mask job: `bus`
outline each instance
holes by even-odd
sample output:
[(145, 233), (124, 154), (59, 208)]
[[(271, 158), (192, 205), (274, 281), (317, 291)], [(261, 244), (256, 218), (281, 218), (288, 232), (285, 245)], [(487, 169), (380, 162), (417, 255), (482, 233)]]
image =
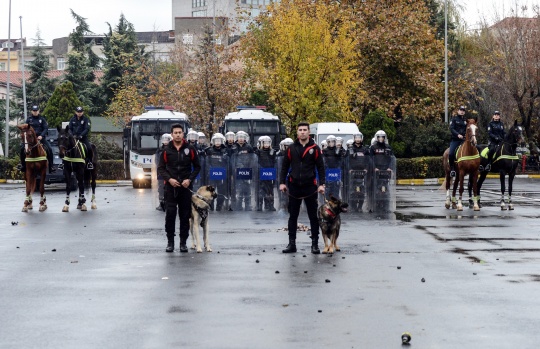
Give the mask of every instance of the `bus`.
[(165, 133), (170, 133), (172, 124), (181, 124), (187, 134), (189, 127), (189, 120), (186, 114), (174, 111), (172, 107), (145, 107), (146, 112), (138, 116), (134, 116), (124, 129), (123, 136), (124, 164), (124, 173), (126, 179), (131, 179), (134, 188), (151, 187), (151, 178), (152, 164), (157, 149), (161, 146), (160, 141), (161, 136)]
[(256, 142), (260, 136), (269, 136), (272, 140), (272, 145), (274, 149), (278, 150), (280, 141), (287, 137), (286, 130), (279, 117), (268, 112), (266, 112), (266, 107), (262, 106), (241, 106), (237, 107), (238, 111), (229, 113), (225, 117), (222, 125), (219, 129), (222, 134), (229, 132), (245, 131), (249, 135), (250, 143), (253, 147), (257, 147)]

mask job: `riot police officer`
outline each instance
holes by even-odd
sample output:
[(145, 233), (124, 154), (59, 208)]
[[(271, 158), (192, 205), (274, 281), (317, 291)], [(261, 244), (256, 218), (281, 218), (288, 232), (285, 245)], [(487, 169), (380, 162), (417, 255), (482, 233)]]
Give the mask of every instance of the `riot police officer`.
[(225, 145), (227, 148), (229, 153), (229, 157), (234, 151), (235, 146), (236, 148), (235, 140), (236, 142), (236, 137), (234, 132), (230, 131), (225, 134), (226, 143), (225, 141)]
[[(37, 138), (44, 146), (48, 161), (49, 171), (51, 174), (57, 170), (53, 166), (53, 160), (52, 149), (47, 139), (48, 131), (48, 124), (44, 116), (40, 115), (40, 108), (36, 105), (32, 105), (31, 115), (26, 119), (26, 123), (33, 128), (36, 134)], [(23, 172), (27, 171), (26, 170), (26, 160), (25, 146), (23, 143), (20, 152), (21, 168), (19, 169)]]
[(325, 166), (327, 172), (326, 177), (326, 188), (325, 192), (328, 199), (330, 195), (332, 195), (337, 198), (340, 198), (340, 189), (342, 180), (341, 175), (342, 162), (343, 158), (342, 148), (336, 148), (336, 137), (330, 134), (326, 139), (327, 144), (326, 148), (322, 150), (322, 153)]
[(94, 168), (92, 163), (93, 153), (91, 145), (88, 139), (88, 134), (91, 128), (90, 120), (84, 115), (84, 109), (80, 106), (75, 107), (75, 114), (70, 120), (68, 126), (69, 133), (73, 135), (80, 142), (84, 144), (86, 148), (85, 150), (86, 154), (87, 168), (88, 170), (92, 170)]
[(386, 133), (382, 129), (376, 132), (374, 139), (370, 148), (369, 149), (369, 153), (373, 160), (375, 171), (382, 170), (391, 170), (391, 158), (393, 154), (392, 150), (388, 142)]
[(488, 163), (484, 171), (489, 171), (491, 166), (492, 159), (497, 149), (504, 139), (505, 137), (505, 132), (503, 123), (501, 122), (501, 118), (500, 111), (495, 111), (491, 121), (488, 125), (488, 132), (489, 142), (488, 146), (489, 150), (488, 155)]
[[(228, 190), (228, 163), (229, 159), (228, 154), (228, 150), (225, 144), (225, 137), (220, 133), (216, 133), (211, 136), (210, 146), (205, 151), (208, 171), (207, 178), (207, 183), (215, 188), (218, 195), (215, 204), (215, 211), (222, 211), (224, 203)], [(214, 209), (214, 203), (213, 202), (210, 209)]]
[(195, 148), (198, 149), (198, 139), (199, 137), (197, 131), (191, 130), (186, 134), (186, 138), (187, 142)]
[(198, 149), (200, 152), (204, 152), (204, 151), (208, 145), (207, 144), (207, 140), (206, 136), (203, 132), (199, 131), (198, 133), (197, 131), (198, 137)]
[(456, 158), (456, 151), (458, 147), (462, 144), (465, 139), (466, 129), (467, 125), (467, 121), (465, 118), (466, 106), (460, 106), (457, 112), (457, 115), (453, 117), (450, 123), (451, 139), (449, 153), (450, 176), (455, 178), (456, 174), (454, 165)]
[[(276, 177), (276, 152), (272, 147), (272, 139), (268, 136), (261, 136), (258, 141), (258, 148), (256, 152), (258, 156), (259, 169), (263, 171), (263, 175), (260, 175), (257, 205), (257, 211), (262, 211), (264, 202), (265, 209), (269, 211), (276, 211), (274, 204), (274, 188)], [(264, 175), (267, 171), (268, 175)]]
[(347, 151), (347, 184), (348, 202), (352, 210), (356, 212), (362, 211), (362, 209), (368, 188), (367, 181), (367, 172), (369, 169), (369, 148), (363, 144), (363, 134), (361, 132), (353, 134), (353, 140), (350, 140), (351, 144)]
[[(243, 131), (238, 131), (236, 136), (237, 138), (236, 147), (234, 150), (235, 160), (236, 158), (235, 164), (236, 168), (251, 167), (252, 169), (255, 164), (251, 163), (251, 157), (247, 154), (254, 154), (254, 149), (249, 143), (249, 135)], [(236, 180), (234, 188), (231, 188), (232, 197), (236, 199), (236, 210), (240, 210), (244, 209), (247, 211), (251, 211), (251, 188), (252, 180)]]

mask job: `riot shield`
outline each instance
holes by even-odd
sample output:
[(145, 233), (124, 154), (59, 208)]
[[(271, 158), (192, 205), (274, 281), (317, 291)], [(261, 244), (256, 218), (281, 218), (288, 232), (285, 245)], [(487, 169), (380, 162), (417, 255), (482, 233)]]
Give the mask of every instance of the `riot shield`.
[(396, 211), (396, 158), (392, 155), (376, 155), (373, 160), (372, 183), (371, 195), (370, 202), (371, 200), (370, 209), (376, 213), (390, 213)]
[(332, 195), (337, 198), (341, 199), (342, 197), (343, 176), (342, 165), (341, 161), (337, 166), (333, 167), (325, 166), (326, 183), (325, 194), (326, 199), (329, 199), (330, 195)]
[(199, 173), (193, 182), (193, 191), (197, 191), (200, 187), (207, 184), (205, 174), (207, 170), (206, 169), (206, 156), (200, 156), (199, 154), (199, 160), (201, 168), (201, 169)]
[(259, 179), (256, 184), (257, 186), (256, 196), (257, 206), (257, 210), (260, 211), (264, 210), (269, 211), (276, 211), (275, 203), (277, 196), (277, 191), (276, 184), (278, 181), (278, 177), (277, 166), (271, 167), (263, 167), (259, 165), (258, 168)]
[(165, 211), (164, 186), (164, 181), (162, 177), (158, 175), (157, 171), (157, 167), (159, 164), (159, 159), (162, 152), (156, 153), (152, 162), (151, 173), (151, 178), (152, 198), (153, 206), (158, 210)]
[(230, 209), (229, 190), (230, 185), (229, 180), (230, 179), (229, 172), (229, 156), (225, 153), (223, 154), (207, 155), (205, 158), (205, 170), (203, 178), (205, 178), (205, 184), (213, 186), (216, 189), (217, 197), (213, 202), (211, 207), (217, 211), (224, 211)]
[(230, 196), (235, 205), (232, 209), (238, 211), (244, 210), (249, 211), (253, 210), (253, 205), (256, 197), (256, 193), (258, 186), (258, 166), (257, 155), (254, 153), (237, 153), (232, 156), (232, 179)]
[(369, 210), (368, 193), (371, 188), (370, 181), (371, 177), (370, 175), (372, 166), (370, 156), (359, 152), (360, 153), (348, 154), (345, 165), (343, 197), (345, 201), (349, 203), (349, 207), (352, 212), (360, 212)]

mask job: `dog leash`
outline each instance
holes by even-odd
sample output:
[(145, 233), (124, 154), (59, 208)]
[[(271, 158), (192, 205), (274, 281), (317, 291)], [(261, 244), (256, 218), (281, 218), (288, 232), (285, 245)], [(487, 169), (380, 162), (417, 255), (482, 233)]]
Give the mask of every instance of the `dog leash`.
[(317, 193), (318, 192), (316, 189), (316, 191), (311, 194), (310, 194), (306, 196), (300, 197), (296, 197), (288, 193), (290, 192), (287, 191), (285, 192), (288, 196), (294, 198), (298, 200), (301, 200), (309, 197)]

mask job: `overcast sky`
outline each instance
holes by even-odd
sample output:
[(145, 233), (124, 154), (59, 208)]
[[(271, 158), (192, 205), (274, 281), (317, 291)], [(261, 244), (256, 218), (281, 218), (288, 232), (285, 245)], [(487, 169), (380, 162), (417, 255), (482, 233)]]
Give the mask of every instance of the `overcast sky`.
[[(34, 45), (34, 41), (38, 28), (46, 45), (51, 45), (54, 38), (65, 37), (74, 29), (76, 24), (70, 13), (70, 8), (82, 17), (86, 18), (91, 30), (97, 34), (102, 34), (108, 31), (107, 21), (114, 27), (118, 22), (121, 12), (125, 15), (126, 19), (134, 25), (136, 31), (164, 31), (173, 29), (172, 20), (172, 0), (95, 0), (91, 1), (83, 0), (11, 0), (11, 38), (21, 38), (20, 16), (22, 16), (23, 37), (27, 38), (27, 45)], [(495, 12), (499, 12), (499, 17), (504, 17), (514, 5), (516, 0), (457, 0), (464, 6), (463, 17), (470, 28), (484, 18), (490, 23), (495, 16)], [(8, 39), (9, 0), (0, 0), (0, 38)], [(540, 0), (517, 0), (528, 5), (539, 4)]]

